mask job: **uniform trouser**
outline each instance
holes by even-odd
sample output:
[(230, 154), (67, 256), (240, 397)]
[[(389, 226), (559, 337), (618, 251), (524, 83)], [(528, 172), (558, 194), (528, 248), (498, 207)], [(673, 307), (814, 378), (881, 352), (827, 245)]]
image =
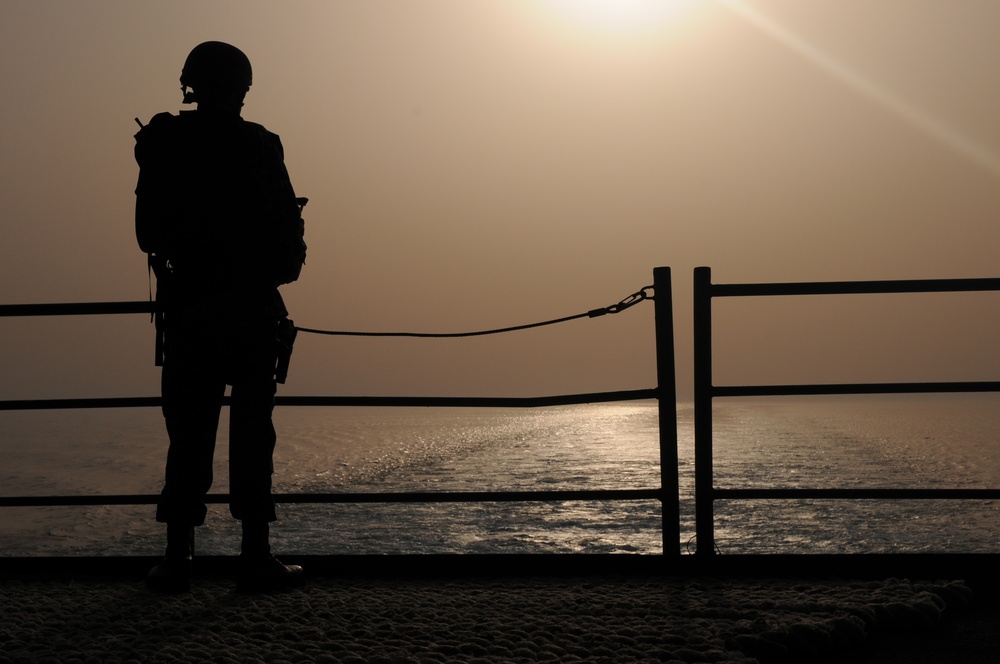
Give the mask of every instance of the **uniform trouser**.
[[(234, 378), (227, 375), (226, 366), (215, 358), (204, 358), (195, 362), (183, 352), (171, 357), (169, 335), (161, 380), (164, 416), (169, 439), (164, 486), (157, 507), (156, 521), (196, 527), (204, 523), (207, 510), (204, 499), (213, 482), (213, 465), (218, 426), (227, 383), (231, 384), (229, 452), (230, 512), (235, 519), (268, 522), (276, 520), (274, 501), (271, 492), (276, 435), (272, 420), (276, 383), (270, 371), (246, 371)], [(259, 353), (247, 364), (273, 368), (273, 356)]]

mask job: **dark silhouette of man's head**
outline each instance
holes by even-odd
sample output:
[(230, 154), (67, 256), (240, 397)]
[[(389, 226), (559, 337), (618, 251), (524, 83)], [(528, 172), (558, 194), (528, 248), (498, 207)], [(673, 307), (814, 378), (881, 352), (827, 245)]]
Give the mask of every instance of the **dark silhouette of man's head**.
[(199, 111), (239, 115), (246, 93), (252, 84), (252, 68), (248, 57), (239, 49), (223, 42), (209, 41), (198, 45), (189, 54), (184, 64), (180, 78), (185, 103), (197, 103)]

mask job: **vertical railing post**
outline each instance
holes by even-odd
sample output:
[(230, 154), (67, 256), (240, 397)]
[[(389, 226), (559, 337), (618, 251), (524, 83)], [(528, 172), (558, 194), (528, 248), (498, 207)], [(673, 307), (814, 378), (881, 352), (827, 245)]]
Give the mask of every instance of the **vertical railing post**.
[(674, 331), (671, 275), (669, 267), (654, 268), (655, 345), (657, 368), (658, 419), (661, 484), (662, 548), (664, 556), (672, 558), (680, 556), (680, 510), (677, 420), (677, 404)]
[(711, 270), (707, 267), (699, 267), (694, 270), (694, 410), (695, 482), (696, 554), (700, 556), (712, 556), (715, 550), (714, 519), (713, 441), (713, 426), (712, 403), (713, 395), (712, 372), (712, 295)]

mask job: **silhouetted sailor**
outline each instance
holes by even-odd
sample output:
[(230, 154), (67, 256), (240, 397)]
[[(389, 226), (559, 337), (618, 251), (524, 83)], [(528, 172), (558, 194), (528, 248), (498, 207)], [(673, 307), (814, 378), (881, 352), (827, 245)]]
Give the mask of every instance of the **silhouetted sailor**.
[(286, 585), (302, 578), (301, 567), (282, 565), (270, 552), (269, 523), (277, 519), (271, 491), (276, 434), (271, 421), (277, 382), (283, 382), (295, 332), (277, 287), (297, 279), (305, 258), (301, 209), (306, 200), (296, 198), (284, 164), (281, 140), (261, 126), (241, 119), (243, 100), (252, 83), (251, 63), (242, 51), (222, 42), (206, 42), (195, 47), (187, 58), (180, 79), (185, 103), (197, 103), (197, 111), (158, 114), (136, 134), (135, 156), (140, 168), (136, 194), (136, 233), (140, 248), (147, 253), (157, 282), (157, 362), (162, 364), (163, 412), (169, 439), (164, 485), (155, 518), (167, 526), (166, 558), (146, 576), (150, 587), (163, 590), (185, 590), (190, 584), (195, 527), (203, 524), (207, 512), (204, 499), (213, 481), (213, 457), (222, 402), (227, 384), (232, 386), (230, 414), (230, 512), (241, 521), (243, 534), (238, 575), (239, 588), (250, 590)]

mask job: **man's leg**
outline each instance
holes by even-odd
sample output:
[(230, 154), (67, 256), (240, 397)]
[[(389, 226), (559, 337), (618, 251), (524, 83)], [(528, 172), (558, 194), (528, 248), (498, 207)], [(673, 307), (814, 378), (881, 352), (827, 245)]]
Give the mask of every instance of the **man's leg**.
[(272, 420), (276, 387), (274, 380), (263, 378), (234, 382), (232, 389), (232, 399), (230, 409), (230, 435), (229, 456), (231, 493), (230, 510), (235, 519), (269, 523), (276, 520), (274, 501), (271, 493), (273, 469), (273, 454), (276, 442), (276, 434)]
[(194, 527), (203, 524), (207, 509), (203, 500), (212, 485), (214, 450), (225, 382), (212, 377), (206, 368), (166, 361), (162, 375), (163, 412), (170, 442), (168, 450), (164, 485), (157, 507), (157, 521), (167, 523), (167, 547), (164, 561), (147, 574), (147, 583), (154, 589), (166, 591), (181, 591), (189, 588), (194, 547)]
[(162, 372), (163, 412), (169, 439), (164, 485), (157, 509), (157, 522), (178, 523), (193, 527), (203, 525), (207, 509), (203, 500), (213, 483), (213, 463), (219, 419), (226, 383), (201, 367), (167, 361)]
[(269, 538), (269, 523), (276, 520), (275, 508), (272, 495), (273, 455), (276, 439), (272, 418), (276, 385), (272, 378), (238, 381), (233, 384), (230, 418), (230, 452), (231, 514), (242, 522), (242, 537), (238, 587), (245, 591), (267, 590), (296, 584), (302, 580), (302, 567), (281, 564), (271, 553)]

